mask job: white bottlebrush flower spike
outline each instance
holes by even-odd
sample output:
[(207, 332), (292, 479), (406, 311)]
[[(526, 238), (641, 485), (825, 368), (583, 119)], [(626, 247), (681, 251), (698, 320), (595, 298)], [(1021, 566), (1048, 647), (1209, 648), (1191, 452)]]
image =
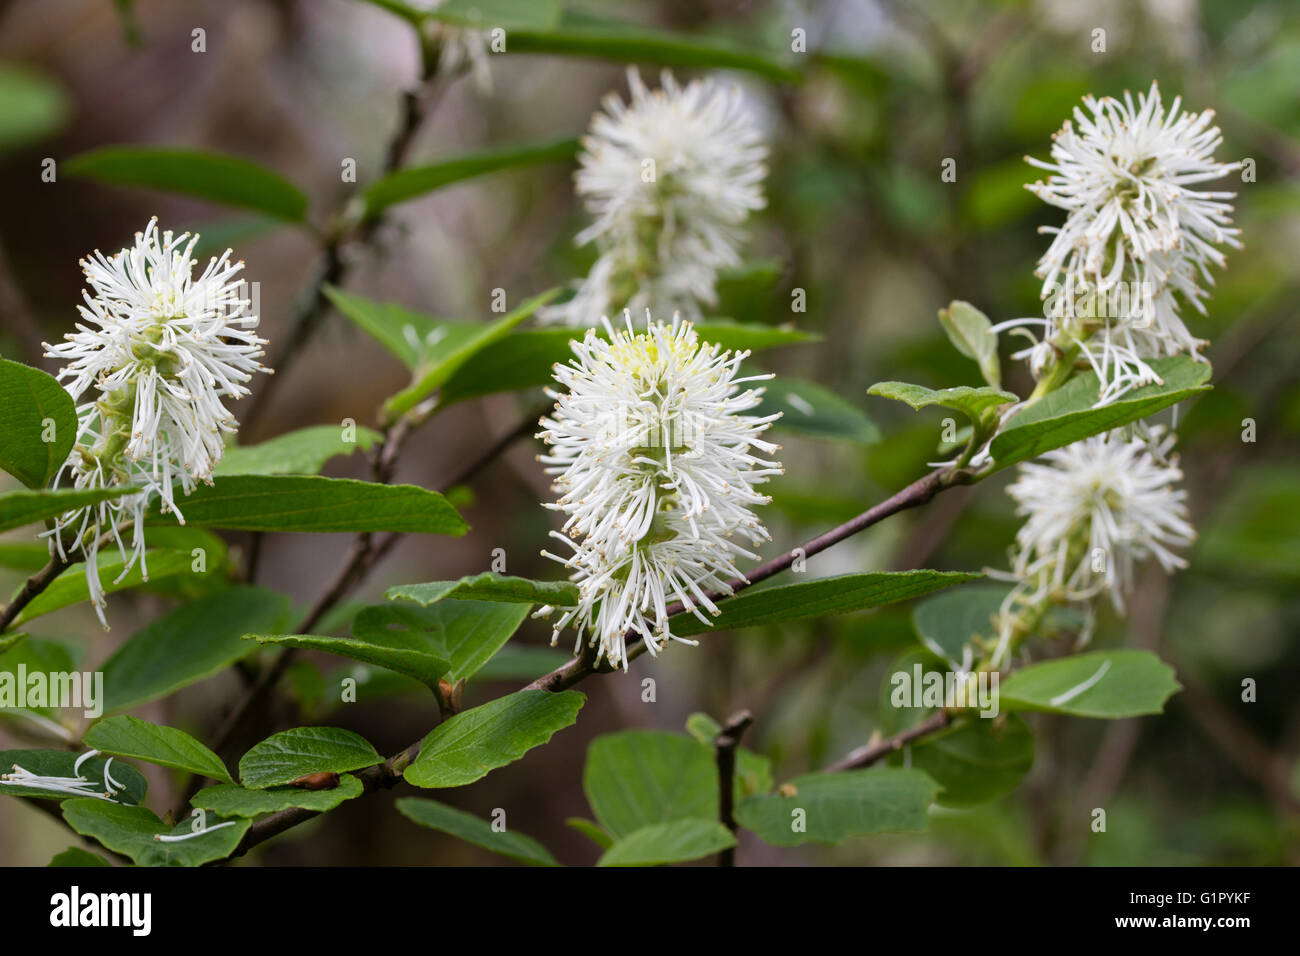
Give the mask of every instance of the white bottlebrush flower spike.
[(723, 85), (710, 78), (694, 80), (682, 88), (666, 70), (659, 90), (649, 91), (635, 70), (629, 70), (630, 103), (624, 103), (615, 93), (607, 96), (584, 141), (575, 187), (595, 221), (576, 238), (579, 244), (594, 240), (600, 256), (571, 301), (544, 311), (543, 318), (594, 327), (602, 316), (627, 308), (638, 312), (647, 307), (663, 315), (675, 310), (696, 318), (701, 304), (715, 305), (717, 270), (739, 264), (748, 214), (765, 206), (762, 189), (767, 151), (738, 85)]
[(598, 657), (626, 668), (625, 633), (640, 634), (653, 654), (669, 639), (667, 605), (677, 601), (708, 623), (701, 609), (717, 612), (708, 592), (730, 593), (728, 580), (742, 576), (734, 564), (737, 557), (755, 558), (737, 538), (752, 546), (769, 538), (752, 508), (770, 500), (753, 488), (783, 470), (770, 456), (780, 448), (760, 436), (778, 416), (747, 415), (761, 402), (762, 388), (741, 387), (772, 376), (739, 376), (739, 368), (749, 352), (730, 352), (700, 341), (691, 324), (675, 316), (671, 325), (652, 321), (647, 313), (647, 329), (635, 332), (628, 313), (625, 328), (614, 330), (606, 320), (607, 339), (593, 329), (571, 344), (576, 359), (555, 369), (555, 378), (565, 393), (549, 392), (557, 403), (539, 435), (553, 450), (542, 458), (561, 498), (549, 506), (568, 514), (562, 532), (552, 533), (574, 550), (569, 558), (547, 554), (571, 568), (582, 597), (577, 607), (562, 609), (553, 638), (570, 622), (598, 648)]
[(1221, 178), (1242, 165), (1215, 161), (1214, 151), (1223, 141), (1210, 109), (1197, 114), (1182, 111), (1177, 97), (1166, 112), (1154, 81), (1148, 94), (1120, 99), (1087, 97), (1054, 138), (1050, 163), (1027, 157), (1028, 162), (1051, 173), (1048, 179), (1028, 186), (1039, 198), (1068, 212), (1064, 225), (1041, 229), (1054, 237), (1036, 272), (1044, 281), (1045, 319), (1031, 322), (1045, 327), (1041, 342), (1025, 352), (1036, 374), (1042, 372), (1060, 350), (1077, 345), (1103, 381), (1103, 402), (1133, 387), (1160, 380), (1147, 362), (1156, 357), (1185, 353), (1197, 356), (1204, 342), (1191, 335), (1178, 311), (1182, 303), (1204, 313), (1202, 282), (1213, 283), (1210, 267), (1225, 264), (1220, 246), (1241, 247), (1231, 221), (1233, 192), (1197, 190), (1197, 185)]
[(238, 424), (222, 403), (248, 394), (246, 383), (256, 371), (268, 371), (258, 360), (265, 342), (254, 333), (259, 317), (249, 314), (244, 282), (236, 277), (244, 264), (230, 261), (230, 250), (212, 260), (196, 279), (191, 255), (197, 236), (159, 232), (154, 218), (132, 246), (108, 258), (99, 252), (81, 262), (90, 287), (79, 310), (83, 321), (59, 345), (46, 345), (46, 356), (68, 363), (56, 374), (79, 407), (77, 443), (55, 481), (81, 488), (132, 486), (140, 491), (63, 515), (49, 533), (57, 550), (80, 545), (86, 548), (87, 577), (94, 606), (103, 622), (103, 596), (97, 573), (98, 536), (129, 520), (133, 525), (131, 550), (117, 537), (125, 563), (123, 575), (144, 555), (143, 517), (154, 499), (183, 523), (176, 490), (188, 495), (198, 482), (208, 482), (224, 452), (226, 435), (235, 433)]
[(1153, 427), (1144, 438), (1113, 431), (1048, 452), (1041, 460), (1020, 465), (1018, 479), (1006, 489), (1026, 521), (1019, 531), (1013, 553), (1013, 573), (1030, 605), (1043, 599), (1082, 602), (1107, 593), (1118, 611), (1123, 609), (1125, 595), (1132, 590), (1134, 566), (1152, 557), (1168, 572), (1187, 564), (1174, 550), (1191, 544), (1196, 534), (1187, 517), (1186, 492), (1177, 486), (1183, 476), (1175, 458), (1168, 455), (1174, 441)]

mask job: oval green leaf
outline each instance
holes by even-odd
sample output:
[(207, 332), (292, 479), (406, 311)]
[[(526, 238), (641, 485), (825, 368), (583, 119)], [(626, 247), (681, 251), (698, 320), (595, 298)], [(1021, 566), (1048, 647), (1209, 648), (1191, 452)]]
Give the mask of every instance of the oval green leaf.
[(424, 739), (418, 757), (405, 769), (404, 778), (416, 787), (437, 788), (462, 786), (480, 779), (493, 770), (513, 762), (535, 747), (545, 743), (558, 731), (574, 723), (586, 696), (576, 691), (553, 693), (537, 690), (524, 690), (499, 698), (454, 716), (437, 727)]
[(241, 157), (196, 150), (127, 146), (110, 146), (77, 155), (63, 162), (62, 168), (67, 174), (111, 185), (141, 187), (189, 195), (227, 206), (252, 209), (284, 221), (301, 222), (305, 217), (308, 199), (298, 188), (275, 172)]
[(496, 831), (492, 824), (472, 814), (426, 798), (403, 798), (396, 801), (398, 810), (415, 823), (453, 836), (492, 852), (535, 866), (559, 866), (554, 857), (542, 844), (530, 837), (510, 830)]
[(383, 762), (383, 758), (365, 738), (346, 729), (327, 727), (305, 727), (280, 732), (255, 745), (241, 758), (238, 769), (241, 782), (245, 788), (262, 789), (289, 784), (305, 775), (321, 772), (343, 773), (372, 766)]
[(208, 748), (188, 734), (175, 728), (153, 724), (128, 715), (120, 715), (107, 718), (97, 723), (88, 730), (83, 739), (85, 746), (110, 755), (135, 758), (149, 763), (181, 770), (219, 781), (232, 782), (230, 775), (219, 757)]
[(251, 446), (229, 447), (214, 472), (215, 476), (238, 475), (316, 475), (328, 460), (337, 456), (345, 456), (370, 449), (381, 437), (378, 432), (364, 427), (350, 426), (351, 440), (346, 439), (344, 426), (320, 425), (299, 429)]
[(342, 774), (336, 787), (323, 790), (311, 790), (288, 786), (265, 789), (250, 789), (232, 784), (220, 784), (200, 790), (191, 801), (193, 806), (224, 817), (252, 818), (290, 808), (299, 808), (320, 812), (331, 810), (343, 802), (360, 796), (364, 789), (360, 780), (349, 774)]
[[(187, 525), (266, 532), (392, 532), (461, 535), (469, 529), (461, 517), (440, 493), (411, 485), (387, 485), (350, 479), (292, 475), (233, 475), (216, 479), (212, 485), (200, 485), (180, 503)], [(151, 520), (164, 523), (175, 519), (157, 514)]]
[(598, 860), (597, 866), (651, 866), (696, 860), (735, 846), (736, 840), (733, 834), (719, 822), (702, 819), (682, 819), (648, 826), (634, 832), (615, 842)]
[(1099, 381), (1094, 371), (1079, 375), (1010, 418), (989, 445), (996, 468), (1001, 468), (1149, 416), (1163, 409), (1209, 389), (1210, 366), (1184, 355), (1153, 360), (1150, 365), (1161, 377), (1164, 384), (1154, 384), (1133, 390), (1105, 407), (1094, 407), (1100, 393)]
[(764, 588), (740, 594), (717, 604), (721, 613), (712, 619), (712, 628), (688, 612), (671, 618), (674, 635), (687, 636), (715, 630), (728, 630), (872, 608), (916, 597), (981, 577), (979, 574), (921, 569), (902, 572), (873, 572), (835, 576), (803, 583)]
[(1107, 719), (1162, 713), (1165, 701), (1181, 688), (1172, 669), (1151, 652), (1131, 649), (1097, 651), (1031, 665), (1013, 673), (1000, 682), (999, 699), (1004, 710), (1031, 710)]
[(241, 639), (245, 633), (275, 631), (285, 624), (289, 609), (289, 598), (264, 589), (238, 586), (191, 602), (166, 614), (132, 636), (102, 665), (105, 685), (105, 711), (119, 711), (159, 698), (219, 673), (255, 650), (256, 645)]
[[(95, 839), (109, 849), (129, 857), (140, 866), (196, 866), (228, 857), (238, 846), (251, 823), (247, 820), (224, 821), (210, 817), (206, 820), (206, 832), (194, 837), (194, 822), (186, 820), (171, 828), (145, 807), (123, 805), (90, 799), (79, 798), (65, 801), (62, 807), (64, 819), (75, 832)], [(188, 837), (171, 843), (155, 839), (160, 836)]]
[(794, 789), (792, 795), (770, 794), (752, 797), (741, 802), (736, 809), (736, 818), (741, 825), (756, 832), (767, 843), (779, 846), (791, 846), (811, 842), (834, 844), (852, 836), (891, 832), (920, 831), (928, 826), (928, 810), (936, 795), (937, 784), (918, 770), (875, 768), (834, 773), (811, 774), (794, 779), (780, 790)]
[(17, 362), (0, 359), (0, 406), (4, 411), (0, 418), (0, 467), (30, 488), (42, 488), (50, 482), (66, 460), (74, 444), (78, 424), (73, 399), (58, 381), (44, 372)]

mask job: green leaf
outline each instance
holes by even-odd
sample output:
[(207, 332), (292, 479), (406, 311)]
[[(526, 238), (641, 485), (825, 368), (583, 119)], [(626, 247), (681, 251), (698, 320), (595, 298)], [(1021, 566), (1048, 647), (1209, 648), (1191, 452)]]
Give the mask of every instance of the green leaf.
[(1005, 423), (990, 445), (990, 452), (998, 469), (1036, 457), (1048, 451), (1147, 417), (1169, 406), (1209, 389), (1210, 366), (1184, 355), (1155, 359), (1149, 363), (1164, 382), (1132, 390), (1112, 403), (1099, 408), (1092, 407), (1100, 395), (1099, 380), (1094, 372), (1079, 375), (1025, 408)]
[(652, 30), (629, 24), (586, 17), (566, 17), (565, 21), (553, 29), (513, 29), (508, 33), (508, 50), (510, 54), (526, 53), (597, 58), (619, 62), (652, 64), (665, 67), (734, 70), (752, 72), (776, 82), (798, 83), (802, 75), (783, 64), (774, 56), (745, 49), (721, 39), (688, 37), (680, 34)]
[[(247, 638), (261, 643), (330, 653), (380, 667), (414, 678), (432, 689), (436, 689), (439, 680), (451, 667), (445, 646), (411, 611), (404, 614), (395, 613), (361, 626), (354, 624), (353, 636), (349, 638), (320, 635), (270, 635), (248, 634)], [(383, 607), (375, 611), (399, 611)], [(390, 623), (401, 627), (389, 627)]]
[(576, 139), (565, 139), (505, 147), (497, 147), (459, 155), (432, 163), (400, 169), (365, 187), (360, 194), (365, 204), (365, 218), (375, 218), (392, 205), (422, 196), (452, 184), (499, 171), (545, 163), (569, 161), (576, 155), (579, 147)]
[(118, 715), (98, 722), (88, 730), (83, 739), (84, 746), (110, 755), (133, 758), (162, 766), (174, 768), (219, 781), (232, 782), (230, 775), (219, 757), (196, 739), (178, 729), (157, 725), (126, 715)]
[[(214, 590), (229, 586), (229, 577), (216, 573), (229, 569), (229, 549), (226, 542), (217, 534), (209, 530), (175, 524), (158, 524), (145, 527), (146, 547), (187, 552), (193, 557), (191, 572), (180, 580), (166, 579), (169, 583), (152, 583), (152, 572), (149, 589), (190, 598), (205, 596)], [(194, 553), (196, 549), (202, 551), (204, 570), (195, 570), (199, 556)]]
[(56, 490), (21, 490), (0, 494), (0, 532), (6, 531), (62, 514), (66, 511), (97, 503), (119, 496), (129, 489), (124, 488), (80, 489), (67, 488)]
[(469, 678), (494, 656), (518, 628), (528, 613), (529, 605), (477, 601), (447, 600), (426, 608), (384, 605), (367, 608), (358, 614), (353, 626), (353, 635), (360, 639), (375, 642), (407, 633), (412, 641), (425, 641), (431, 652), (446, 659), (450, 666), (445, 675), (447, 680), (453, 682)]
[(64, 124), (71, 111), (69, 100), (62, 87), (49, 77), (23, 66), (7, 63), (0, 65), (0, 151), (7, 151), (44, 139), (58, 131)]
[(386, 485), (349, 479), (287, 475), (233, 475), (217, 479), (213, 485), (199, 485), (181, 504), (187, 525), (254, 531), (309, 532), (394, 532), (457, 535), (464, 534), (468, 526), (441, 494), (411, 485)]
[(1004, 710), (1030, 710), (1111, 719), (1161, 713), (1166, 700), (1181, 688), (1174, 676), (1173, 670), (1148, 651), (1119, 649), (1098, 651), (1030, 665), (1011, 674), (1000, 682), (999, 699)]
[(722, 731), (722, 726), (710, 714), (700, 712), (690, 714), (686, 721), (686, 728), (689, 734), (702, 744), (712, 747), (716, 738)]
[(613, 845), (614, 839), (593, 821), (576, 817), (566, 818), (565, 824), (585, 836), (603, 850), (607, 850)]
[[(121, 554), (114, 547), (101, 549), (97, 567), (101, 588), (106, 595), (137, 586), (146, 581), (141, 563), (148, 568), (148, 581), (157, 581), (168, 577), (191, 573), (193, 558), (190, 553), (167, 549), (149, 549), (129, 572), (119, 580), (124, 564)], [(15, 620), (16, 625), (74, 604), (89, 600), (85, 563), (77, 563), (63, 572), (40, 594), (25, 607)]]
[(574, 723), (586, 696), (573, 690), (556, 693), (525, 689), (455, 715), (434, 729), (423, 741), (419, 755), (404, 771), (405, 780), (415, 786), (426, 788), (456, 787), (474, 782), (495, 769), (514, 762), (531, 749), (547, 742), (557, 731)]
[(528, 615), (529, 605), (474, 601), (448, 600), (420, 611), (428, 627), (431, 623), (452, 664), (446, 676), (452, 682), (468, 679), (481, 669), (512, 636)]
[(106, 711), (119, 711), (171, 694), (176, 690), (215, 675), (255, 650), (255, 645), (241, 639), (244, 633), (273, 631), (285, 625), (289, 609), (288, 598), (260, 588), (236, 587), (186, 604), (166, 614), (132, 636), (103, 665)]
[(559, 866), (551, 853), (535, 839), (519, 833), (494, 830), (492, 824), (472, 814), (426, 798), (403, 798), (396, 801), (397, 810), (415, 823), (453, 836), (495, 853), (535, 866)]
[[(0, 682), (0, 717), (29, 718), (35, 715), (65, 726), (47, 693), (45, 701), (24, 700), (26, 707), (18, 707), (17, 693), (21, 678), (26, 682), (34, 674), (72, 673), (75, 669), (73, 656), (69, 647), (58, 642), (17, 634), (10, 634), (0, 638), (0, 673), (8, 677), (15, 696), (11, 699), (4, 684)], [(82, 715), (74, 712), (71, 716), (74, 721)], [(0, 772), (6, 772), (8, 768), (0, 764)]]
[[(554, 365), (572, 360), (571, 340), (582, 337), (583, 331), (566, 328), (537, 328), (516, 331), (477, 353), (456, 371), (441, 389), (440, 402), (443, 406), (484, 395), (545, 386), (552, 382)], [(816, 340), (815, 336), (790, 328), (743, 324), (715, 320), (694, 325), (701, 340), (714, 343), (725, 349), (758, 351), (767, 348)]]
[[(1010, 589), (1009, 585), (993, 584), (974, 584), (942, 593), (918, 603), (912, 613), (913, 624), (923, 646), (955, 668), (968, 667), (972, 661), (964, 661), (964, 647), (978, 637), (987, 641), (997, 637), (995, 618)], [(979, 654), (972, 648), (972, 660), (978, 660)]]
[[(435, 345), (449, 333), (437, 331), (449, 324), (457, 331), (462, 327), (484, 328), (481, 323), (453, 323), (411, 310), (392, 302), (381, 302), (347, 292), (339, 288), (327, 285), (323, 290), (325, 295), (340, 313), (385, 347), (411, 370), (415, 371), (431, 339)], [(458, 332), (463, 337), (468, 333)]]
[(308, 199), (298, 188), (278, 174), (240, 157), (195, 150), (129, 146), (106, 147), (77, 155), (63, 162), (62, 169), (69, 175), (112, 185), (142, 187), (189, 195), (223, 205), (252, 209), (281, 220), (299, 223), (305, 219)]
[(721, 613), (713, 619), (712, 628), (687, 611), (675, 616), (670, 621), (674, 635), (683, 636), (855, 611), (906, 600), (981, 577), (977, 574), (920, 569), (902, 572), (872, 572), (834, 576), (803, 583), (764, 588), (740, 594), (717, 604)]
[(988, 318), (978, 309), (969, 303), (954, 299), (947, 308), (939, 311), (939, 320), (953, 345), (961, 354), (975, 360), (986, 383), (994, 389), (1001, 389), (1001, 372), (998, 354), (998, 336), (991, 331), (992, 326)]
[(367, 740), (352, 731), (330, 727), (303, 727), (277, 733), (255, 745), (239, 761), (239, 778), (244, 787), (261, 790), (290, 783), (305, 775), (321, 772), (343, 773), (372, 766), (383, 762), (383, 758)]
[(583, 777), (583, 787), (594, 814), (604, 829), (618, 839), (651, 825), (684, 819), (718, 819), (718, 778), (713, 751), (686, 735), (657, 731), (632, 730), (599, 736), (589, 746)]
[(200, 790), (191, 801), (192, 805), (223, 817), (251, 818), (293, 807), (320, 812), (331, 810), (345, 801), (361, 796), (364, 789), (360, 780), (349, 774), (341, 774), (337, 787), (321, 790), (312, 790), (289, 786), (260, 789), (250, 789), (233, 784), (220, 784)]
[(96, 867), (112, 867), (109, 862), (100, 856), (78, 847), (71, 847), (55, 855), (47, 865), (47, 867), (71, 867), (75, 868)]
[(255, 445), (228, 448), (214, 473), (218, 476), (233, 475), (317, 475), (327, 460), (336, 456), (351, 455), (359, 450), (367, 452), (381, 437), (379, 433), (369, 428), (355, 426), (355, 441), (344, 440), (342, 426), (321, 425), (299, 429)]
[(488, 572), (453, 580), (395, 586), (384, 593), (389, 600), (404, 600), (427, 606), (446, 598), (572, 607), (577, 604), (579, 595), (577, 586), (567, 581), (545, 582)]
[(747, 797), (768, 792), (774, 785), (772, 762), (768, 757), (754, 753), (744, 748), (738, 748), (735, 772), (735, 793), (737, 802)]
[(896, 766), (904, 764), (925, 773), (941, 787), (937, 801), (942, 806), (956, 808), (970, 807), (998, 798), (1014, 789), (1032, 766), (1034, 754), (1033, 736), (1027, 724), (1016, 714), (1007, 714), (1004, 719), (969, 717), (937, 733), (923, 738), (908, 748), (908, 754), (891, 754), (890, 763)]
[(816, 384), (798, 379), (780, 376), (763, 384), (765, 391), (761, 404), (749, 414), (764, 417), (779, 412), (783, 415), (773, 426), (813, 437), (844, 440), (866, 445), (874, 444), (880, 440), (880, 431), (866, 414), (838, 396)]
[(869, 394), (904, 402), (914, 409), (935, 405), (959, 411), (978, 425), (986, 413), (1005, 404), (1019, 400), (1015, 394), (988, 386), (974, 387), (960, 386), (936, 390), (913, 384), (893, 381), (874, 384), (868, 391)]
[(931, 779), (917, 770), (877, 768), (805, 775), (795, 779), (781, 789), (794, 788), (794, 795), (784, 796), (777, 793), (752, 797), (741, 802), (736, 809), (736, 818), (741, 825), (756, 832), (767, 844), (789, 846), (812, 842), (833, 844), (855, 835), (924, 830), (928, 822), (928, 809), (938, 789)]
[[(39, 776), (73, 778), (78, 774), (74, 771), (79, 755), (75, 752), (34, 749), (0, 750), (0, 774), (10, 774), (18, 767)], [(124, 789), (115, 792), (114, 799), (133, 803), (142, 802), (147, 791), (147, 784), (142, 774), (134, 767), (106, 756), (96, 756), (83, 762), (79, 772), (81, 777), (98, 785), (97, 792), (105, 792), (105, 768), (112, 759), (109, 775)], [(38, 789), (0, 781), (0, 795), (21, 796), (40, 799), (64, 800), (69, 798), (70, 794)]]
[(719, 822), (701, 819), (682, 819), (648, 826), (629, 834), (616, 842), (599, 859), (597, 866), (651, 866), (699, 859), (737, 845), (733, 834)]
[(509, 31), (516, 29), (542, 29), (555, 27), (560, 22), (561, 8), (559, 0), (530, 0), (526, 3), (521, 3), (516, 0), (445, 0), (427, 13), (428, 17), (455, 25), (488, 30), (499, 27)]
[(125, 806), (93, 799), (79, 798), (65, 801), (62, 807), (64, 819), (75, 832), (95, 839), (109, 849), (127, 856), (140, 866), (197, 866), (227, 857), (237, 848), (252, 821), (245, 820), (227, 821), (208, 818), (204, 834), (173, 842), (163, 842), (155, 839), (158, 835), (187, 836), (195, 832), (194, 821), (186, 820), (171, 828), (149, 810), (139, 806)]
[[(0, 417), (0, 466), (29, 488), (41, 488), (47, 485), (63, 465), (73, 447), (78, 425), (74, 403), (67, 391), (51, 376), (40, 370), (12, 361), (0, 359), (0, 407), (5, 411)], [(48, 434), (54, 441), (43, 440)]]
[(476, 323), (442, 324), (436, 333), (444, 333), (434, 342), (431, 336), (424, 339), (422, 352), (410, 386), (387, 400), (383, 407), (385, 421), (393, 422), (444, 385), (457, 371), (478, 353), (504, 338), (518, 325), (531, 316), (543, 305), (555, 297), (559, 290), (554, 288), (531, 298), (497, 321), (489, 324)]

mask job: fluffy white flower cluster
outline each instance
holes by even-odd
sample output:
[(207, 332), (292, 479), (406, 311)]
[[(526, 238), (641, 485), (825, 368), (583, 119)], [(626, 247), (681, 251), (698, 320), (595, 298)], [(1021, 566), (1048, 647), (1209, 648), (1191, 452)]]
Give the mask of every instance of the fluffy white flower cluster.
[(1026, 519), (1018, 534), (1012, 557), (1013, 572), (1025, 593), (1022, 599), (1030, 606), (1044, 600), (1084, 602), (1104, 593), (1121, 612), (1126, 594), (1132, 590), (1134, 566), (1152, 557), (1168, 572), (1187, 565), (1174, 549), (1190, 545), (1196, 536), (1187, 514), (1186, 491), (1176, 487), (1183, 476), (1176, 457), (1169, 454), (1174, 440), (1153, 427), (1145, 437), (1114, 430), (1049, 452), (1038, 461), (1020, 465), (1018, 479), (1006, 489)]
[[(236, 278), (244, 263), (230, 261), (231, 250), (211, 260), (200, 276), (194, 279), (192, 251), (199, 236), (158, 232), (156, 218), (135, 239), (135, 245), (107, 258), (99, 251), (81, 262), (91, 290), (78, 308), (84, 321), (58, 345), (46, 345), (46, 356), (68, 362), (56, 375), (78, 405), (78, 434), (74, 448), (55, 481), (83, 489), (130, 486), (140, 491), (62, 515), (49, 534), (56, 549), (84, 546), (90, 595), (102, 622), (104, 601), (97, 568), (98, 538), (111, 529), (124, 556), (124, 576), (144, 554), (144, 514), (155, 499), (183, 523), (175, 489), (189, 495), (198, 482), (208, 482), (225, 449), (225, 435), (235, 433), (238, 424), (222, 403), (249, 393), (245, 384), (255, 371), (270, 371), (258, 362), (265, 341), (254, 334), (259, 317), (250, 314), (243, 281)], [(118, 526), (128, 521), (133, 525), (131, 548), (121, 539)]]
[[(566, 557), (543, 553), (569, 567), (581, 593), (577, 607), (564, 608), (555, 625), (553, 642), (570, 623), (598, 649), (597, 658), (627, 669), (626, 634), (639, 635), (653, 654), (672, 638), (667, 607), (675, 601), (706, 623), (717, 610), (710, 594), (731, 594), (730, 579), (744, 578), (733, 562), (739, 557), (756, 558), (737, 538), (753, 546), (770, 537), (752, 509), (770, 500), (753, 488), (783, 470), (770, 456), (780, 448), (760, 437), (779, 415), (757, 416), (744, 414), (760, 404), (763, 389), (740, 386), (772, 376), (738, 376), (747, 352), (730, 352), (700, 341), (691, 324), (676, 316), (670, 325), (648, 319), (645, 331), (635, 332), (628, 312), (625, 328), (614, 330), (606, 320), (607, 338), (590, 329), (582, 341), (573, 340), (574, 361), (555, 368), (555, 379), (567, 391), (547, 393), (557, 401), (553, 414), (540, 420), (542, 438), (553, 450), (541, 458), (560, 498), (549, 506), (568, 515), (562, 532), (551, 532), (574, 552)], [(544, 606), (537, 614), (545, 617), (556, 609)]]
[(1050, 163), (1027, 157), (1028, 162), (1051, 173), (1049, 179), (1028, 186), (1041, 200), (1068, 211), (1064, 225), (1040, 230), (1054, 236), (1035, 273), (1044, 279), (1045, 319), (1030, 321), (1045, 328), (1041, 340), (1019, 355), (1028, 358), (1036, 375), (1041, 375), (1059, 352), (1077, 346), (1103, 381), (1102, 403), (1134, 387), (1160, 381), (1148, 360), (1181, 352), (1197, 356), (1204, 342), (1190, 335), (1178, 311), (1183, 302), (1204, 313), (1202, 281), (1212, 285), (1210, 266), (1222, 266), (1226, 258), (1218, 246), (1240, 247), (1237, 229), (1231, 227), (1231, 192), (1196, 190), (1194, 185), (1221, 178), (1242, 164), (1216, 162), (1213, 151), (1223, 142), (1210, 110), (1197, 114), (1181, 112), (1179, 97), (1165, 111), (1155, 82), (1147, 94), (1119, 99), (1087, 97), (1054, 138)]
[(744, 223), (752, 211), (762, 208), (766, 149), (738, 86), (724, 86), (711, 79), (694, 80), (682, 88), (666, 70), (659, 90), (649, 91), (635, 70), (629, 70), (630, 104), (610, 93), (585, 138), (575, 187), (595, 221), (576, 238), (579, 245), (594, 240), (599, 257), (572, 300), (543, 311), (542, 318), (575, 326), (596, 326), (600, 318), (626, 308), (698, 317), (701, 305), (715, 305), (718, 269), (740, 263), (738, 250), (745, 237)]

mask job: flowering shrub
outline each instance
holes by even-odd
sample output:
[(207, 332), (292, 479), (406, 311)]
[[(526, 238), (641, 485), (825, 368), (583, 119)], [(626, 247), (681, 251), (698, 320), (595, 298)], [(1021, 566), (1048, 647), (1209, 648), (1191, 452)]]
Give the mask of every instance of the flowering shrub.
[[(83, 258), (83, 304), (44, 318), (50, 345), (0, 363), (0, 465), (12, 478), (0, 492), (1, 559), (23, 577), (0, 613), (0, 717), (33, 747), (0, 752), (0, 796), (51, 803), (59, 822), (105, 855), (145, 865), (198, 865), (240, 857), (313, 815), (397, 786), (409, 822), (526, 863), (555, 864), (555, 855), (470, 786), (521, 760), (551, 786), (583, 789), (595, 820), (576, 823), (601, 865), (773, 861), (782, 847), (925, 829), (1014, 794), (1034, 768), (1036, 732), (1044, 725), (1162, 715), (1182, 680), (1155, 639), (1125, 639), (1125, 617), (1192, 564), (1207, 503), (1180, 466), (1180, 420), (1208, 398), (1219, 337), (1207, 320), (1215, 279), (1253, 265), (1233, 215), (1237, 181), (1253, 161), (1232, 157), (1198, 86), (1196, 113), (1152, 83), (1135, 97), (1105, 82), (1064, 116), (1029, 109), (1037, 153), (1002, 225), (1010, 243), (1048, 236), (1008, 282), (1037, 291), (1041, 313), (1027, 316), (991, 288), (960, 228), (984, 188), (977, 151), (923, 161), (952, 198), (952, 230), (895, 242), (889, 203), (907, 200), (901, 178), (865, 202), (889, 252), (869, 275), (843, 269), (852, 176), (894, 159), (852, 153), (854, 136), (825, 119), (864, 87), (888, 107), (868, 60), (792, 47), (788, 57), (628, 26), (600, 28), (544, 2), (485, 23), (460, 3), (378, 3), (420, 51), (420, 72), (381, 160), (366, 160), (334, 209), (268, 168), (229, 154), (146, 146), (101, 147), (58, 160), (61, 177), (92, 180), (91, 203), (116, 186), (144, 186), (255, 212), (262, 229), (293, 225), (320, 247), (295, 304), (261, 297), (259, 283), (279, 277), (266, 245), (221, 228), (182, 231), (186, 207), (140, 205), (134, 242)], [(500, 216), (478, 314), (452, 321), (363, 293), (354, 270), (405, 256), (402, 207), (444, 187), (512, 169), (522, 183), (563, 162), (538, 226)], [(449, 89), (484, 104), (517, 92), (516, 61), (537, 54), (656, 64), (614, 73), (581, 138), (514, 143), (433, 160), (413, 159), (418, 129)], [(84, 708), (36, 696), (18, 673), (72, 671), (63, 635), (91, 612), (111, 636), (97, 635)], [(889, 278), (888, 258), (934, 260), (934, 281), (893, 294), (912, 357), (851, 300)], [(437, 444), (435, 483), (407, 443), (480, 398), (506, 425), (474, 428), (472, 453)], [(331, 577), (294, 573), (285, 541), (332, 533), (352, 541)], [(365, 581), (400, 540), (435, 542), (432, 564), (387, 569), (382, 598), (365, 597)], [(536, 455), (514, 475), (534, 496), (525, 510), (480, 477), (527, 441)], [(347, 705), (399, 698), (417, 715), (419, 739), (391, 739), (403, 722), (354, 720)], [(535, 228), (552, 229), (553, 249), (514, 271), (494, 243)], [(303, 382), (326, 380), (336, 408), (362, 411), (297, 428)], [(642, 718), (584, 704), (598, 685), (650, 706), (672, 685), (680, 702)], [(805, 202), (829, 215), (811, 250), (793, 240)], [(381, 373), (370, 346), (409, 377), (373, 410)], [(581, 782), (553, 754), (593, 733)], [(1104, 833), (1104, 794), (1061, 826)], [(155, 704), (217, 698), (219, 707), (179, 722)], [(963, 97), (968, 62), (947, 52), (948, 95)], [(803, 166), (783, 140), (791, 131), (831, 175)], [(681, 704), (705, 686), (721, 720)], [(968, 505), (986, 533), (974, 546), (960, 536)], [(353, 324), (349, 358), (322, 328)], [(860, 370), (884, 366), (911, 380), (857, 381)], [(470, 525), (528, 547), (485, 547)], [(478, 284), (449, 260), (437, 278)], [(200, 698), (193, 685), (220, 673), (220, 690)], [(831, 280), (843, 294), (808, 297), (808, 288)], [(576, 206), (571, 218), (552, 215), (556, 195)], [(181, 774), (169, 791), (149, 765)], [(822, 663), (822, 678), (786, 687)]]

